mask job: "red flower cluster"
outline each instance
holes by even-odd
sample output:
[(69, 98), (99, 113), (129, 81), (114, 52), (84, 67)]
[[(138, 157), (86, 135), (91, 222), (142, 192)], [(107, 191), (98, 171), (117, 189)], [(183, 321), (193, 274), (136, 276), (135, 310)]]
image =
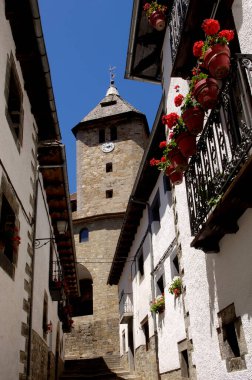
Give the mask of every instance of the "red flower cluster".
[(202, 49), (204, 45), (204, 42), (202, 41), (198, 41), (194, 43), (193, 48), (193, 55), (196, 57), (201, 57), (202, 53)]
[(173, 88), (177, 91), (175, 92), (179, 92), (179, 90), (180, 86), (178, 85), (177, 85)]
[(161, 148), (161, 149), (166, 147), (167, 143), (166, 141), (162, 141), (161, 143), (160, 141), (159, 148)]
[(157, 159), (153, 158), (150, 160), (150, 165), (152, 166), (156, 166), (159, 162), (160, 164), (160, 160), (155, 160)]
[(179, 107), (182, 103), (184, 99), (184, 96), (181, 94), (177, 95), (174, 99), (174, 103), (176, 107)]
[(164, 156), (162, 156), (160, 161), (164, 163), (165, 162), (167, 161), (166, 157)]
[(150, 4), (148, 3), (146, 3), (143, 8), (145, 10), (143, 11), (147, 11), (150, 7)]
[(234, 35), (234, 31), (232, 30), (223, 30), (219, 32), (218, 35), (220, 37), (222, 37), (225, 38), (229, 43), (232, 39), (233, 41)]
[(175, 126), (179, 118), (179, 115), (178, 114), (173, 112), (174, 113), (171, 113), (167, 115), (163, 115), (162, 118), (162, 123), (167, 125), (170, 130), (173, 126)]
[(220, 29), (220, 25), (218, 21), (213, 19), (205, 19), (202, 24), (202, 28), (206, 35), (210, 36), (218, 33)]

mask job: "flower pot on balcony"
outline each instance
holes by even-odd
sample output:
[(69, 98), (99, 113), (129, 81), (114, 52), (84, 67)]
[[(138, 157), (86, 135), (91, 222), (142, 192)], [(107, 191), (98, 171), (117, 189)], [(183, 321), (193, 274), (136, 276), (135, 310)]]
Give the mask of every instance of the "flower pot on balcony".
[(176, 144), (177, 142), (178, 147), (182, 154), (185, 158), (188, 158), (196, 154), (196, 136), (193, 135), (188, 132), (181, 132), (178, 137), (175, 138)]
[(172, 165), (166, 168), (166, 174), (169, 178), (172, 184), (176, 186), (177, 185), (181, 184), (183, 180), (183, 173), (175, 170), (175, 169)]
[(168, 158), (171, 162), (172, 165), (177, 172), (181, 172), (185, 171), (188, 165), (188, 163), (186, 157), (183, 156), (178, 148), (176, 148), (174, 149), (168, 153)]
[(230, 69), (230, 51), (229, 47), (225, 44), (216, 44), (209, 48), (206, 52), (204, 56), (204, 63), (205, 67), (209, 70), (210, 74), (216, 79), (221, 79), (225, 78), (228, 74)]
[(158, 10), (152, 13), (148, 19), (150, 24), (157, 30), (160, 31), (164, 30), (166, 22), (165, 16), (163, 12)]
[(181, 289), (179, 288), (175, 288), (173, 291), (173, 293), (176, 298), (180, 296), (181, 292)]
[(200, 107), (194, 106), (196, 107), (191, 107), (185, 110), (182, 115), (182, 118), (186, 125), (189, 131), (192, 135), (197, 135), (202, 131), (204, 122), (204, 110)]
[(219, 90), (218, 81), (213, 78), (205, 78), (207, 79), (203, 79), (196, 83), (193, 92), (193, 94), (198, 103), (201, 105), (203, 109), (208, 110), (206, 109), (211, 109), (215, 107), (218, 99)]

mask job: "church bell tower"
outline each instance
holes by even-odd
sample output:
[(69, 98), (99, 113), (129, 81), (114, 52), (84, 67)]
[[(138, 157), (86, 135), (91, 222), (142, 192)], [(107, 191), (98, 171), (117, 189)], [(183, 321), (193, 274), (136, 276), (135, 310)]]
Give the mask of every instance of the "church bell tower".
[(107, 280), (127, 205), (146, 144), (148, 139), (149, 131), (145, 115), (140, 112), (121, 97), (112, 80), (105, 96), (94, 109), (90, 112), (73, 128), (77, 149), (77, 193), (72, 195), (74, 232), (80, 282), (81, 296), (74, 301), (74, 329), (68, 336), (66, 340), (66, 357), (93, 357), (119, 353), (119, 322), (117, 286), (107, 285)]

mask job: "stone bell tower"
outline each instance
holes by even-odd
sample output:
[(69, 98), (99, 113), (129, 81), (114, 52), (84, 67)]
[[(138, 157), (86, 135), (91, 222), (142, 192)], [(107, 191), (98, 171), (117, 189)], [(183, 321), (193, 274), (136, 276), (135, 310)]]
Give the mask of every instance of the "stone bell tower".
[(107, 280), (128, 201), (148, 138), (149, 132), (145, 115), (121, 98), (112, 80), (105, 96), (96, 107), (73, 128), (77, 146), (77, 194), (72, 195), (73, 221), (80, 283), (81, 295), (78, 299), (74, 300), (74, 329), (66, 338), (66, 357), (92, 357), (119, 353), (119, 323), (117, 286), (107, 285)]

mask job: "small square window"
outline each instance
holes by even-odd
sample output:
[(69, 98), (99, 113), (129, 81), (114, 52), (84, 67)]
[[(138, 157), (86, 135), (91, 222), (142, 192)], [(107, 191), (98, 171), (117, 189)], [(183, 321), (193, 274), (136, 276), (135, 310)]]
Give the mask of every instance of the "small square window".
[(108, 162), (110, 163), (106, 163), (106, 172), (112, 172), (113, 171), (113, 167), (112, 162)]
[(106, 193), (106, 198), (112, 198), (113, 196), (113, 190), (111, 189), (109, 190), (107, 190)]

